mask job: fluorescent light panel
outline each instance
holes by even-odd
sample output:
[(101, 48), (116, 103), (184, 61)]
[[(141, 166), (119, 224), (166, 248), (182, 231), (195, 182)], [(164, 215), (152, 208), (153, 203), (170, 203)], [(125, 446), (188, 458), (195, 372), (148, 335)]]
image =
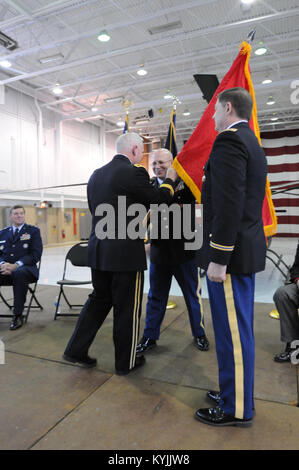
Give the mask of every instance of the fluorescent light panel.
[(118, 96), (116, 97), (106, 98), (104, 101), (107, 103), (122, 101), (125, 98), (122, 96)]
[(43, 64), (63, 59), (64, 58), (63, 54), (59, 53), (51, 56), (43, 57), (39, 59), (39, 62)]

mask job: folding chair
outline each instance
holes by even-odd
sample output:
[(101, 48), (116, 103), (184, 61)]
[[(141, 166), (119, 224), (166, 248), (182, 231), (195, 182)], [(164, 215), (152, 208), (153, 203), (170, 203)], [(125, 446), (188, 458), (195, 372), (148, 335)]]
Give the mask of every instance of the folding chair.
[(54, 320), (59, 316), (78, 316), (78, 313), (62, 313), (57, 310), (59, 310), (61, 295), (64, 298), (67, 304), (70, 309), (83, 307), (83, 305), (71, 304), (67, 298), (64, 290), (64, 286), (77, 286), (82, 285), (91, 284), (91, 279), (82, 281), (67, 279), (66, 276), (67, 267), (70, 262), (73, 266), (82, 267), (88, 267), (87, 261), (88, 243), (86, 242), (81, 242), (71, 247), (66, 255), (63, 274), (62, 280), (57, 281), (57, 284), (60, 285), (60, 289), (58, 297), (56, 303), (56, 307), (55, 311)]
[[(270, 260), (280, 272), (284, 278), (285, 279), (285, 283), (286, 285), (289, 281), (290, 273), (290, 266), (287, 265), (282, 258), (283, 258), (283, 255), (281, 255), (277, 254), (274, 250), (270, 249), (270, 246), (272, 241), (272, 237), (268, 237), (268, 244), (266, 254), (266, 258)], [(284, 269), (285, 270), (281, 269), (280, 265), (283, 265)]]
[[(23, 313), (24, 322), (26, 323), (31, 309), (38, 309), (43, 310), (42, 306), (37, 299), (35, 294), (37, 286), (38, 280), (35, 281), (37, 282), (31, 283), (29, 284), (28, 289), (30, 296), (28, 304), (24, 306), (24, 311), (26, 310), (25, 314)], [(4, 286), (0, 286), (0, 297), (4, 304), (11, 310), (13, 309), (14, 305), (9, 303), (9, 301), (5, 299), (1, 291), (1, 287), (5, 287)], [(0, 314), (0, 318), (10, 318), (14, 315), (12, 314)], [(38, 271), (40, 271), (41, 260), (37, 264)], [(36, 305), (32, 305), (33, 301), (34, 301)], [(11, 284), (8, 285), (12, 285), (12, 282)]]

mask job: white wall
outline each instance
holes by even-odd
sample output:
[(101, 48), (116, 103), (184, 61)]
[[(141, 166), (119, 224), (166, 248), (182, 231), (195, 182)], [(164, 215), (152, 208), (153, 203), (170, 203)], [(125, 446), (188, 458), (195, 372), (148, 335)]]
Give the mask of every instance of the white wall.
[[(93, 170), (101, 166), (110, 160), (114, 153), (114, 144), (116, 137), (110, 133), (104, 134), (106, 143), (103, 150), (103, 132), (100, 127), (87, 122), (67, 121), (59, 122), (61, 116), (42, 107), (42, 134), (39, 134), (39, 113), (33, 99), (6, 86), (5, 91), (5, 104), (0, 105), (0, 189), (2, 200), (5, 190), (26, 190), (43, 187), (86, 183)], [(81, 186), (57, 191), (58, 196), (61, 193), (81, 197), (86, 194), (86, 186)]]

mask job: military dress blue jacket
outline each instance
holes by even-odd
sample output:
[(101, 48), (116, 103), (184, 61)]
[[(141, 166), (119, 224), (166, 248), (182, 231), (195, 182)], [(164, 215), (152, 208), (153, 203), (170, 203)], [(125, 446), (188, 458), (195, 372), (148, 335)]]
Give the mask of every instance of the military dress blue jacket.
[(27, 266), (35, 277), (38, 278), (38, 271), (37, 264), (41, 258), (43, 247), (39, 228), (25, 223), (22, 227), (16, 238), (14, 238), (12, 225), (0, 230), (0, 263), (5, 262), (14, 263), (19, 262), (22, 264)]

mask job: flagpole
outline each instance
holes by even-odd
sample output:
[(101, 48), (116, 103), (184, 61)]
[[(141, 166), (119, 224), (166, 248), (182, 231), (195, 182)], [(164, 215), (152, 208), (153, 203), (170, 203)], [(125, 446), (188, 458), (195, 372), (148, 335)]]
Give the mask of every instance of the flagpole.
[[(173, 119), (174, 115), (175, 112), (176, 114), (176, 109), (177, 99), (175, 98), (173, 102), (173, 106), (171, 115), (170, 124), (170, 134), (169, 143), (170, 147), (169, 150), (172, 154), (173, 153), (172, 151), (173, 149), (171, 148), (173, 137), (173, 131), (174, 133), (174, 140), (176, 140), (176, 136), (175, 132)], [(168, 300), (166, 307), (167, 310), (176, 308), (177, 306), (177, 304), (175, 302)]]

